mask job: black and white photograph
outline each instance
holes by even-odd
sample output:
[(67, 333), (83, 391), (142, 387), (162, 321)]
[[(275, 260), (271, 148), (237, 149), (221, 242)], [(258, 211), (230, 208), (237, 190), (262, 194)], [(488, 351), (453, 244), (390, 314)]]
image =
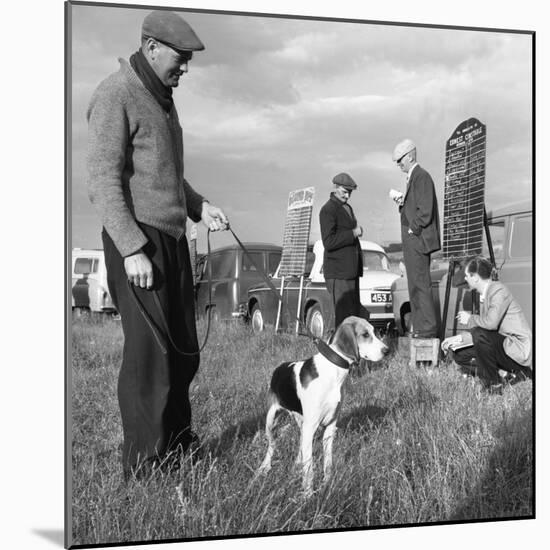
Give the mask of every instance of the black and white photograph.
[(532, 346), (533, 33), (429, 27), (381, 23), (121, 7), (76, 2), (67, 4), (70, 70), (71, 293), (70, 448), (70, 542), (76, 545), (221, 537), (533, 517)]
[[(51, 151), (64, 163), (62, 187), (64, 270), (55, 284), (62, 328), (49, 337), (64, 347), (56, 368), (56, 438), (49, 438), (38, 418), (34, 431), (41, 448), (59, 444), (55, 469), (63, 469), (63, 507), (58, 527), (35, 524), (33, 536), (47, 545), (80, 548), (172, 543), (229, 547), (334, 544), (426, 547), (497, 543), (503, 548), (539, 532), (543, 438), (536, 437), (541, 405), (535, 398), (539, 377), (542, 302), (535, 299), (536, 230), (538, 104), (539, 28), (527, 18), (492, 17), (471, 8), (453, 18), (406, 11), (282, 3), (94, 2), (54, 2), (56, 19), (62, 18), (64, 83), (57, 82), (57, 104), (64, 99), (63, 147)], [(41, 335), (26, 347), (40, 349)], [(30, 309), (39, 322), (39, 304)]]

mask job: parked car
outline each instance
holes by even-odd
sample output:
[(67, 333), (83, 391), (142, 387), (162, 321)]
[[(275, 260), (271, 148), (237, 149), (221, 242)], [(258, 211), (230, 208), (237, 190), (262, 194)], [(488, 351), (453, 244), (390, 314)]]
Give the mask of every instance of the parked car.
[[(237, 319), (246, 317), (248, 289), (263, 279), (261, 274), (256, 269), (255, 264), (267, 274), (273, 274), (280, 262), (283, 247), (271, 244), (247, 242), (243, 243), (253, 261), (249, 258), (237, 244), (220, 248), (211, 252), (210, 261), (204, 254), (199, 258), (196, 273), (195, 291), (197, 317), (204, 317), (211, 309), (211, 317), (214, 321)], [(212, 275), (211, 302), (209, 300), (208, 263), (210, 262)]]
[[(510, 290), (519, 303), (531, 327), (532, 321), (533, 287), (532, 282), (532, 244), (533, 236), (532, 213), (532, 200), (527, 200), (487, 212), (489, 229), (499, 278)], [(410, 305), (406, 275), (394, 281), (392, 286), (393, 306), (397, 329), (400, 334), (408, 333), (411, 328)], [(445, 334), (445, 338), (464, 328), (457, 326), (456, 315), (460, 308), (471, 312), (473, 302), (472, 295), (466, 285), (451, 286)], [(438, 263), (431, 272), (433, 294), (440, 327), (443, 313), (446, 285), (448, 274), (447, 263)], [(488, 258), (490, 253), (484, 232), (482, 255)]]
[(103, 250), (99, 249), (82, 249), (76, 248), (72, 250), (72, 286), (71, 290), (72, 298), (72, 309), (77, 312), (86, 311), (108, 313), (115, 313), (116, 309), (110, 296), (107, 284), (107, 275)]
[[(323, 272), (323, 244), (319, 239), (307, 253), (306, 268), (302, 285), (299, 277), (285, 278), (282, 293), (282, 303), (279, 327), (289, 329), (296, 326), (297, 320), (302, 323), (317, 337), (324, 337), (334, 324), (334, 309), (330, 295), (327, 290)], [(363, 254), (364, 271), (360, 281), (360, 301), (370, 314), (370, 322), (379, 329), (391, 328), (394, 322), (390, 291), (391, 283), (400, 276), (390, 270), (390, 264), (384, 249), (377, 244), (369, 241), (360, 241)], [(247, 311), (254, 332), (262, 331), (266, 325), (276, 325), (279, 302), (277, 295), (263, 282), (251, 288), (248, 293)], [(278, 268), (271, 280), (280, 294), (282, 282)]]

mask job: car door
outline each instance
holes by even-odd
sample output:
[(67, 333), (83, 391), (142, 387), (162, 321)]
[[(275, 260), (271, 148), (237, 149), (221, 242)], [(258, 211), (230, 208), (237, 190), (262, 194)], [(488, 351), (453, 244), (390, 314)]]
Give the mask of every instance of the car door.
[(505, 251), (504, 260), (499, 271), (499, 279), (507, 286), (522, 309), (530, 326), (532, 327), (532, 311), (533, 295), (532, 272), (532, 240), (533, 230), (531, 213), (522, 213), (510, 217), (508, 225), (508, 244)]
[[(197, 304), (197, 316), (204, 316), (210, 306), (216, 307), (216, 313), (220, 318), (224, 318), (231, 314), (229, 312), (229, 305), (228, 290), (230, 281), (235, 278), (236, 264), (236, 250), (225, 250), (218, 252), (214, 252), (205, 260), (196, 286)], [(212, 304), (209, 303), (209, 269), (211, 270), (212, 284)]]

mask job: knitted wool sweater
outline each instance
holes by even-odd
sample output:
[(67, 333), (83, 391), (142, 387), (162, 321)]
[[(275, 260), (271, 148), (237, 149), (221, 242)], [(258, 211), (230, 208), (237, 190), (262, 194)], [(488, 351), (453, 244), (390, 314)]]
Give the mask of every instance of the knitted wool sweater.
[(200, 221), (203, 197), (192, 189), (184, 177), (182, 130), (175, 107), (167, 114), (141, 81), (128, 62), (119, 58), (121, 66), (119, 71), (109, 76), (98, 86), (91, 99), (87, 114), (89, 126), (87, 167), (88, 171), (88, 195), (99, 212), (103, 224), (122, 256), (127, 256), (139, 250), (148, 240), (135, 221), (155, 227), (179, 240), (185, 235), (187, 215), (194, 221)]

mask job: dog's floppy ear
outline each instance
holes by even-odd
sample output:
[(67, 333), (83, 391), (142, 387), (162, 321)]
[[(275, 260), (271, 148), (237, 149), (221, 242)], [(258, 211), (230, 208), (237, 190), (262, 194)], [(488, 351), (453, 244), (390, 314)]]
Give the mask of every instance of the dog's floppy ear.
[(353, 357), (357, 361), (361, 360), (360, 359), (355, 328), (355, 323), (351, 322), (344, 322), (339, 327), (334, 336), (333, 343), (342, 353), (349, 357)]

